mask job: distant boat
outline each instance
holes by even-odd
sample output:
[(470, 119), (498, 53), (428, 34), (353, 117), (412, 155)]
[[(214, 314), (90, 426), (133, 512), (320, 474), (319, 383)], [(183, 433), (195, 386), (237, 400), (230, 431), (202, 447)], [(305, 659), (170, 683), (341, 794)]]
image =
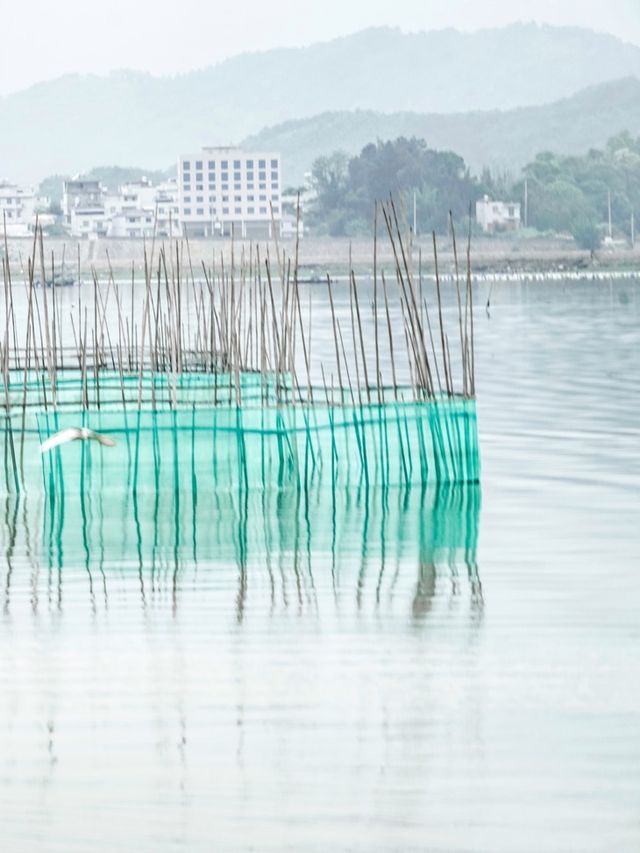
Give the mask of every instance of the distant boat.
[[(45, 281), (47, 287), (68, 287), (73, 286), (79, 282), (72, 276), (65, 276), (57, 274), (50, 278), (46, 278)], [(39, 277), (34, 280), (35, 286), (40, 287), (42, 286), (42, 279)]]
[(298, 277), (298, 284), (324, 284), (327, 280), (326, 276), (321, 276), (314, 275), (306, 277)]

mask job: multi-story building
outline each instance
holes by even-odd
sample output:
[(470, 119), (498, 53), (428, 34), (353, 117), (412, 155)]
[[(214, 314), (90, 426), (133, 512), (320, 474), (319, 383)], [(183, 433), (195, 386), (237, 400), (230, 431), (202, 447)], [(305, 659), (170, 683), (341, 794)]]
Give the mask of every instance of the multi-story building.
[(520, 203), (493, 201), (486, 194), (483, 199), (476, 202), (476, 220), (484, 232), (491, 233), (498, 231), (517, 230), (521, 224), (521, 212)]
[(73, 236), (84, 237), (97, 237), (106, 235), (105, 190), (98, 180), (76, 178), (71, 180), (64, 181), (63, 188), (62, 210), (65, 226)]
[(72, 236), (84, 238), (109, 237), (120, 238), (152, 238), (154, 234), (158, 237), (180, 236), (177, 180), (169, 180), (155, 186), (144, 178), (139, 181), (127, 183), (118, 188), (117, 192), (109, 192), (96, 180), (75, 179), (64, 183), (62, 206), (65, 226)]
[(208, 147), (197, 154), (181, 155), (178, 159), (178, 184), (179, 216), (184, 232), (189, 236), (229, 235), (233, 231), (239, 237), (272, 237), (273, 223), (280, 229), (282, 180), (280, 155), (273, 152), (249, 152), (233, 147)]
[(0, 229), (4, 229), (4, 223), (6, 222), (7, 235), (16, 237), (27, 236), (33, 232), (37, 203), (36, 193), (32, 187), (23, 187), (7, 182), (0, 182)]
[(155, 186), (145, 178), (140, 181), (129, 183), (121, 186), (118, 193), (107, 197), (107, 209), (110, 220), (108, 231), (109, 237), (152, 238), (154, 234), (159, 238), (177, 237), (181, 235), (179, 217), (177, 181), (173, 178)]

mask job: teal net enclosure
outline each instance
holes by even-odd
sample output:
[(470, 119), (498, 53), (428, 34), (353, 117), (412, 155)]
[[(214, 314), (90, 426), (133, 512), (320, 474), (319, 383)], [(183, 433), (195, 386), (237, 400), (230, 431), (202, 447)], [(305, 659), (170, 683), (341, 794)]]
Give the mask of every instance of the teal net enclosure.
[[(249, 490), (290, 485), (309, 485), (321, 477), (337, 486), (398, 486), (479, 482), (479, 463), (475, 400), (455, 398), (420, 401), (327, 405), (196, 405), (187, 408), (147, 411), (118, 408), (95, 410), (61, 410), (35, 413), (36, 430), (26, 437), (30, 447), (25, 476), (34, 483), (37, 462), (45, 488), (66, 491), (83, 488), (86, 464), (97, 456), (106, 479), (102, 487), (110, 491), (145, 490), (168, 477), (173, 486), (187, 488), (195, 472), (208, 486), (224, 492), (234, 489), (238, 483)], [(82, 426), (114, 438), (117, 446), (105, 449), (92, 442), (72, 442), (39, 457), (38, 445), (59, 431)]]

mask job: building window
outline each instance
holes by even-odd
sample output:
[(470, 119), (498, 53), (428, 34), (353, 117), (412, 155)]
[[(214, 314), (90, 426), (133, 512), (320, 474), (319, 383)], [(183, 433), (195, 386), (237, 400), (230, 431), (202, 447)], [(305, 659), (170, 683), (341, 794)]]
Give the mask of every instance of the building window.
[(223, 207), (222, 211), (223, 213), (223, 215), (228, 215), (229, 211), (229, 208), (227, 207)]
[(279, 187), (279, 185), (277, 181), (276, 181), (272, 183), (272, 189), (278, 189)]
[(248, 214), (254, 214), (255, 210), (255, 208), (251, 206), (252, 207), (248, 207)]
[(191, 200), (190, 196), (185, 196), (184, 198), (184, 202), (186, 203), (190, 203), (191, 201)]
[(273, 181), (277, 181), (278, 179), (278, 175), (277, 171), (272, 171), (271, 174), (271, 180)]
[(253, 182), (251, 182), (247, 184), (247, 189), (251, 190), (254, 189), (254, 185)]
[(184, 213), (186, 216), (190, 216), (191, 214), (191, 208), (186, 208), (184, 209)]
[(228, 169), (228, 161), (226, 160), (222, 160), (221, 163), (221, 169), (226, 170)]
[(259, 180), (261, 181), (265, 181), (266, 179), (266, 172), (264, 171), (260, 171), (259, 174)]
[(214, 171), (215, 169), (215, 161), (210, 160), (208, 163), (208, 167), (210, 171)]
[(190, 162), (188, 161), (184, 161), (183, 164), (183, 169), (186, 173), (187, 172), (190, 170)]
[(259, 189), (261, 190), (265, 190), (266, 188), (266, 184), (264, 183), (260, 183), (259, 185)]
[(260, 207), (260, 214), (264, 214), (263, 215), (267, 213), (267, 208), (265, 207)]
[(185, 183), (183, 189), (188, 192), (190, 191), (190, 183)]
[(266, 201), (266, 195), (262, 194), (264, 195), (260, 195), (259, 200), (262, 201)]
[(197, 215), (201, 216), (204, 215), (204, 209), (202, 208), (197, 208)]
[(242, 211), (242, 208), (240, 207), (235, 207), (235, 214), (240, 215), (241, 215)]
[(215, 190), (216, 187), (215, 182), (209, 182), (209, 190)]
[(215, 213), (215, 208), (214, 206), (210, 206), (209, 209), (209, 214), (213, 216)]
[(253, 159), (248, 159), (246, 162), (246, 168), (249, 169), (253, 169)]
[(201, 203), (203, 202), (203, 198), (202, 196), (198, 196), (196, 199), (197, 203)]
[(221, 186), (222, 190), (228, 190), (228, 183), (224, 182)]
[(234, 189), (236, 190), (240, 190), (241, 188), (241, 183), (235, 183), (234, 185)]
[(249, 202), (253, 202), (255, 200), (254, 195), (248, 195), (248, 200)]
[(271, 162), (271, 168), (273, 169), (277, 169), (278, 167), (278, 163), (277, 159), (272, 159)]
[(203, 166), (203, 162), (201, 161), (196, 161), (195, 167), (196, 165), (196, 170), (202, 170)]
[(279, 207), (278, 205), (273, 205), (272, 207), (274, 215), (275, 214), (279, 213)]
[(228, 195), (223, 195), (222, 198), (223, 203), (229, 201), (229, 199)]
[(265, 169), (266, 167), (266, 160), (259, 160), (259, 168), (261, 169)]
[(247, 180), (249, 181), (253, 181), (254, 179), (254, 175), (253, 170), (247, 172)]
[(278, 193), (274, 193), (273, 195), (272, 193), (272, 200), (276, 201), (279, 200), (279, 195)]
[(209, 200), (211, 203), (215, 203), (216, 201), (216, 196), (214, 195), (210, 195)]
[(227, 171), (223, 171), (221, 174), (221, 180), (224, 181), (228, 181), (228, 173)]

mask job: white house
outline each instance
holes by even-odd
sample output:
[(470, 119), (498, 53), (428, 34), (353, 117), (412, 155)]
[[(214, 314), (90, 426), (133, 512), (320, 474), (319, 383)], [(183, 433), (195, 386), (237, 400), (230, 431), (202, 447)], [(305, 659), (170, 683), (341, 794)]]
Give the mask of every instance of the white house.
[(73, 207), (70, 209), (67, 227), (72, 236), (89, 239), (96, 239), (107, 235), (108, 222), (103, 205), (96, 205), (92, 207), (88, 205), (81, 206)]
[(72, 236), (83, 238), (109, 237), (118, 238), (152, 238), (154, 234), (161, 238), (181, 235), (178, 202), (178, 186), (176, 180), (169, 180), (155, 186), (145, 178), (122, 185), (117, 192), (109, 192), (97, 181), (77, 178), (64, 183), (62, 204), (65, 226)]
[(169, 180), (155, 186), (149, 180), (143, 179), (141, 181), (128, 183), (121, 186), (118, 193), (106, 197), (106, 208), (109, 219), (108, 236), (123, 238), (152, 238), (154, 234), (160, 238), (181, 236), (179, 217), (177, 180)]
[(510, 231), (519, 229), (521, 225), (521, 209), (519, 203), (511, 202), (493, 201), (486, 194), (483, 199), (476, 202), (476, 220), (484, 232), (491, 233), (498, 231)]
[(0, 182), (0, 229), (4, 229), (4, 222), (6, 222), (7, 235), (15, 237), (27, 236), (33, 233), (37, 203), (36, 193), (32, 187), (24, 187), (8, 182)]
[(93, 237), (104, 236), (106, 232), (104, 203), (106, 191), (98, 180), (90, 180), (78, 178), (70, 180), (64, 181), (63, 188), (62, 210), (64, 219), (64, 224), (73, 236), (84, 237)]
[(273, 222), (280, 228), (282, 183), (281, 160), (279, 153), (262, 151), (250, 152), (233, 147), (209, 147), (196, 154), (183, 154), (178, 159), (178, 182), (179, 216), (185, 234), (194, 236), (229, 235), (233, 229), (238, 237), (271, 236)]

